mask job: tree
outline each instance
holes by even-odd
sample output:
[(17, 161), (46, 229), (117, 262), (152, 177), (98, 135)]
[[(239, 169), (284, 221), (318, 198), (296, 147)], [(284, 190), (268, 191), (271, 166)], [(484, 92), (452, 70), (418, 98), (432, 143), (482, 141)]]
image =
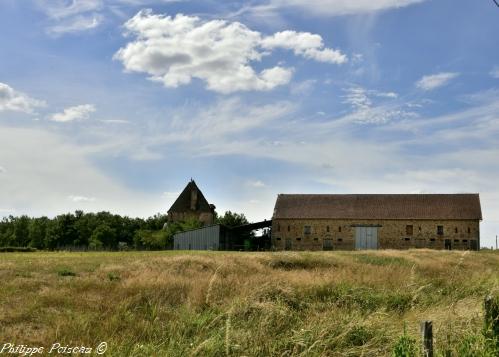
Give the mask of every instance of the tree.
[(16, 218), (14, 222), (14, 245), (20, 247), (24, 247), (28, 246), (29, 240), (29, 230), (30, 218), (24, 214), (23, 216)]
[(30, 221), (29, 228), (29, 246), (39, 249), (45, 248), (46, 237), (49, 220), (47, 217), (43, 217), (39, 218), (35, 218)]
[(230, 227), (240, 226), (241, 225), (248, 224), (249, 222), (243, 213), (239, 214), (234, 212), (228, 211), (226, 211), (224, 215), (225, 216), (217, 217), (216, 219), (216, 223), (224, 225)]
[(111, 247), (113, 248), (117, 246), (116, 231), (110, 227), (106, 224), (101, 224), (94, 230), (90, 238), (89, 246), (94, 249), (99, 248), (103, 246), (107, 247)]

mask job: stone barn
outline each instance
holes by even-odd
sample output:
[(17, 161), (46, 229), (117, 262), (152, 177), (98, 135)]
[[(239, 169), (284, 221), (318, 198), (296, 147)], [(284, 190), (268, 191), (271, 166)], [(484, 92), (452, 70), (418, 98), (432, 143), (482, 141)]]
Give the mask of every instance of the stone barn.
[(272, 221), (272, 247), (276, 250), (345, 250), (426, 248), (439, 249), (478, 250), (480, 246), (480, 222), (482, 218), (479, 194), (279, 194), (275, 206)]
[(205, 225), (210, 225), (214, 223), (215, 215), (215, 205), (209, 204), (201, 191), (196, 184), (194, 180), (191, 180), (184, 189), (168, 211), (168, 221), (171, 222), (186, 221), (190, 219), (195, 219), (201, 222)]

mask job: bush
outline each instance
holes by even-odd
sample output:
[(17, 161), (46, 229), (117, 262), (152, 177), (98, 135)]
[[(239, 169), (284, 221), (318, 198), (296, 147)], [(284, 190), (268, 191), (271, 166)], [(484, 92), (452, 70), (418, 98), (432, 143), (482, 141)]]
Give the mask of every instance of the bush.
[(0, 247), (0, 252), (36, 252), (37, 250), (36, 248), (28, 247)]

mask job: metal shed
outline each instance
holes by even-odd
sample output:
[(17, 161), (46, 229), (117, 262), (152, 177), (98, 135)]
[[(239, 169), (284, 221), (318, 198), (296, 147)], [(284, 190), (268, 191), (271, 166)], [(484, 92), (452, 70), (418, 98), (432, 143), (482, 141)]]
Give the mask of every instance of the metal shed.
[(266, 245), (265, 237), (255, 237), (251, 238), (249, 233), (254, 230), (271, 227), (271, 221), (264, 221), (230, 228), (226, 226), (219, 224), (207, 226), (192, 230), (178, 233), (174, 235), (174, 250), (221, 250), (225, 251), (234, 250), (252, 250), (263, 249), (265, 245), (270, 246), (270, 236)]

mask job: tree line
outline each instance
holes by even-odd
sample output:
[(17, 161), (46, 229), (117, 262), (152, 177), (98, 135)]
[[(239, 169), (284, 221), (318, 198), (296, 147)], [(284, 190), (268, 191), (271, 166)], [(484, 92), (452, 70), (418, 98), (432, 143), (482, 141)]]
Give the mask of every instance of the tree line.
[[(65, 249), (100, 250), (135, 249), (166, 249), (171, 248), (174, 234), (183, 231), (203, 226), (198, 220), (190, 220), (183, 222), (167, 222), (167, 215), (157, 214), (148, 218), (132, 218), (107, 212), (87, 213), (78, 210), (73, 213), (62, 214), (53, 218), (43, 217), (34, 218), (26, 215), (4, 217), (0, 222), (0, 247), (27, 247), (52, 250)], [(228, 211), (221, 217), (216, 216), (215, 222), (231, 226), (249, 223), (244, 214), (239, 214)]]

